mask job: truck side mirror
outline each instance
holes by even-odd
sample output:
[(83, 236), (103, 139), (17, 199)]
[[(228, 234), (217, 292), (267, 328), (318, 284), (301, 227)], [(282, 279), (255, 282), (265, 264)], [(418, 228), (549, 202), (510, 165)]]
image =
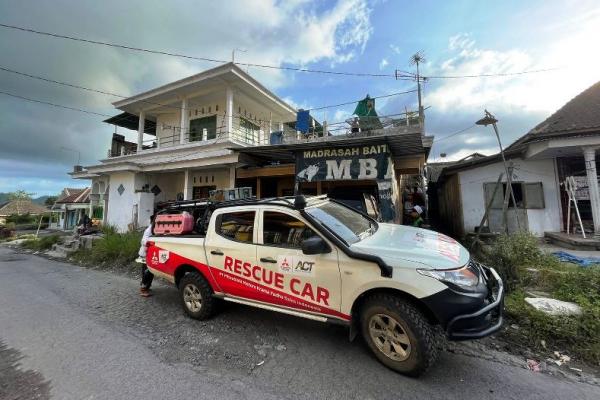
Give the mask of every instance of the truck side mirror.
[(329, 253), (331, 250), (328, 244), (319, 236), (315, 235), (302, 241), (301, 243), (301, 247), (303, 254), (310, 255), (318, 254)]

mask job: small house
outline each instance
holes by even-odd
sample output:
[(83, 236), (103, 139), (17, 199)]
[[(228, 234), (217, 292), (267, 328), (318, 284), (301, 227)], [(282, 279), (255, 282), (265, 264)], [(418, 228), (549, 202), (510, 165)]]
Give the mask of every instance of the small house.
[[(567, 230), (567, 218), (571, 212), (569, 219), (572, 233), (576, 216), (573, 207), (569, 208), (569, 199), (565, 185), (567, 178), (572, 177), (577, 184), (577, 203), (585, 231), (600, 234), (600, 196), (598, 190), (598, 182), (596, 154), (600, 146), (600, 81), (578, 95), (549, 117), (505, 149), (505, 155), (511, 176), (514, 199), (509, 199), (507, 211), (508, 231), (527, 230), (538, 236), (548, 236)], [(463, 237), (480, 225), (486, 209), (489, 204), (489, 221), (487, 225), (492, 232), (501, 232), (504, 221), (503, 205), (507, 189), (507, 178), (501, 154), (479, 157), (443, 167), (436, 184), (436, 191), (432, 194), (438, 202), (439, 227), (456, 237)]]

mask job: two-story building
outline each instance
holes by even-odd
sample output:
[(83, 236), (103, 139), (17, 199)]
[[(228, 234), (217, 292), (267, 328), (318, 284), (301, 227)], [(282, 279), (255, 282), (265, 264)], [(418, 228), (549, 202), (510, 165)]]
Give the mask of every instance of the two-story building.
[(239, 155), (234, 149), (268, 142), (272, 132), (284, 130), (284, 123), (296, 120), (296, 110), (278, 97), (232, 62), (113, 103), (122, 113), (104, 121), (116, 126), (137, 130), (137, 143), (127, 142), (122, 135), (114, 134), (107, 156), (95, 165), (78, 167), (70, 174), (74, 179), (92, 179), (90, 198), (94, 206), (104, 207), (103, 222), (116, 226), (120, 230), (145, 226), (157, 203), (168, 201), (207, 197), (209, 190), (235, 188), (235, 175)]

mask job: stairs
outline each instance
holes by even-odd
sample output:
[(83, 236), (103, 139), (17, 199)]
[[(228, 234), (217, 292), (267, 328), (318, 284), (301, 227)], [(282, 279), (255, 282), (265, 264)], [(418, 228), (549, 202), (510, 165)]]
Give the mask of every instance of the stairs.
[(65, 258), (71, 253), (79, 249), (80, 247), (80, 238), (73, 236), (65, 236), (62, 243), (58, 243), (53, 245), (51, 251), (50, 249), (47, 253), (48, 256), (56, 258)]

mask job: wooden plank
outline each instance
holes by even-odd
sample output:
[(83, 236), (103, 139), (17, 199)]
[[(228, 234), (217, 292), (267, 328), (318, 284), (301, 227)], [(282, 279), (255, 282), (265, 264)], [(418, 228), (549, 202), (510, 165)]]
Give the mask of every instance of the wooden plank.
[(295, 173), (295, 164), (282, 164), (284, 165), (270, 166), (261, 167), (245, 168), (238, 168), (236, 174), (238, 178), (271, 177), (278, 176), (293, 176)]

